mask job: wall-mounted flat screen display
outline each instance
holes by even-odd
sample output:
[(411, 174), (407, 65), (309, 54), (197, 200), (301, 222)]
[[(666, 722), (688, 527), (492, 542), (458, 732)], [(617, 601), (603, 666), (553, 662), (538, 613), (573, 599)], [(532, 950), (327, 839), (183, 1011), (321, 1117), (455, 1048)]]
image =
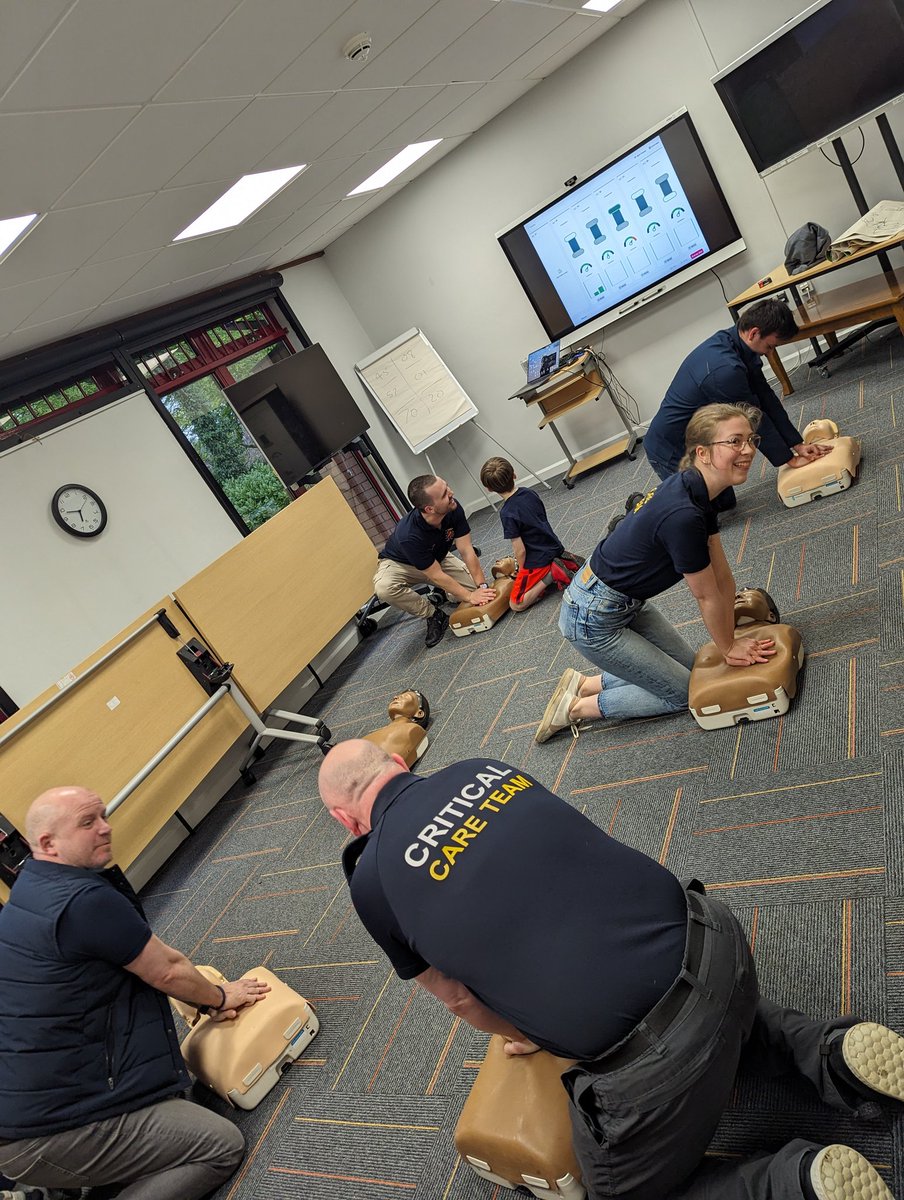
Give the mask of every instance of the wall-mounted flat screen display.
[(291, 487), (368, 429), (368, 422), (318, 343), (271, 365), (225, 389), (226, 395), (283, 481)]
[(904, 0), (821, 0), (716, 76), (712, 81), (757, 170), (762, 174), (825, 141), (889, 104), (904, 93)]
[(595, 169), (593, 173), (496, 236), (550, 339), (565, 338), (578, 329), (587, 332), (614, 321), (745, 248), (740, 232), (688, 113), (683, 110)]

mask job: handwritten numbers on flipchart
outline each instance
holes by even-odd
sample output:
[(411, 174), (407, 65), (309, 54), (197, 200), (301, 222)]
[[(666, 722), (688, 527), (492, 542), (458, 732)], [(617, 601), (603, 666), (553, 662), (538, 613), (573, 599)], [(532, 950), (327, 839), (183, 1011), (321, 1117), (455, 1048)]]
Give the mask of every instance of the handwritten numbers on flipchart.
[(476, 415), (477, 410), (442, 360), (419, 330), (416, 335), (389, 350), (374, 363), (359, 370), (362, 376), (412, 448), (431, 445), (438, 431)]

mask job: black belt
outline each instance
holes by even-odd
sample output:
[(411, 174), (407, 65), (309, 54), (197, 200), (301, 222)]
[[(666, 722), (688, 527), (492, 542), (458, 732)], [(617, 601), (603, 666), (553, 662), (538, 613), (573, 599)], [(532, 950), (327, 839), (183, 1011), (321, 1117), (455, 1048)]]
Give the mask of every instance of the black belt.
[(689, 909), (698, 919), (689, 914), (685, 964), (681, 976), (644, 1019), (614, 1048), (593, 1061), (585, 1061), (582, 1065), (597, 1074), (606, 1074), (629, 1064), (639, 1058), (649, 1050), (654, 1038), (661, 1037), (685, 1006), (692, 992), (702, 990), (696, 976), (701, 965), (707, 929), (712, 924), (697, 896), (691, 892), (686, 892)]

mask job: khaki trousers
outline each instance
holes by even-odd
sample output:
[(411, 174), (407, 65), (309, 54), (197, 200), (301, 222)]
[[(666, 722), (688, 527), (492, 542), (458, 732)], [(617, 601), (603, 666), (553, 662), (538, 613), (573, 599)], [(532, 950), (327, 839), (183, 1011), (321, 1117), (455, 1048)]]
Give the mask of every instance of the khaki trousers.
[[(424, 572), (410, 565), (399, 563), (389, 559), (380, 559), (374, 579), (374, 593), (380, 601), (409, 613), (414, 616), (426, 619), (433, 615), (434, 607), (428, 599), (413, 590), (415, 585), (430, 582)], [(443, 571), (469, 590), (473, 590), (476, 586), (463, 562), (455, 555), (449, 554), (439, 564)]]

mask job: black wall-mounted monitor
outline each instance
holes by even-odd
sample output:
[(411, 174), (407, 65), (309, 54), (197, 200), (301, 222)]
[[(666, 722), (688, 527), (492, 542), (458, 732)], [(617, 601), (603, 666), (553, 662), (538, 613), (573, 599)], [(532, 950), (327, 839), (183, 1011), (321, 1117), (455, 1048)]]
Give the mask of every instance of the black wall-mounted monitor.
[(758, 172), (764, 174), (876, 113), (904, 94), (904, 0), (820, 0), (713, 78), (714, 85)]
[(587, 334), (619, 318), (746, 248), (714, 171), (688, 113), (683, 109), (593, 170), (591, 174), (496, 236), (551, 341), (566, 338), (577, 330)]
[(368, 422), (318, 343), (271, 365), (224, 390), (226, 395), (286, 485), (293, 486), (368, 429)]

